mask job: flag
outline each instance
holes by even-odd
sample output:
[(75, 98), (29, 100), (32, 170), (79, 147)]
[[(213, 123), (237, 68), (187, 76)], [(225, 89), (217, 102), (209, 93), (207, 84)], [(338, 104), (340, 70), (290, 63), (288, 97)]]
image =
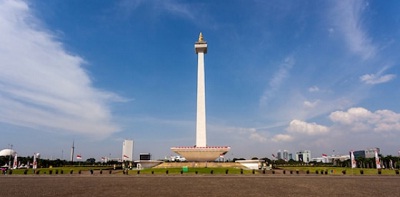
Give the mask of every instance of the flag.
[(273, 156), (271, 157), (276, 158), (274, 154), (271, 155)]
[(354, 155), (354, 152), (352, 151), (350, 151), (351, 163), (351, 168), (356, 168), (357, 167), (356, 162)]
[(13, 167), (11, 168), (16, 169), (18, 167), (18, 163), (17, 154), (15, 154), (13, 165)]
[(389, 165), (390, 169), (393, 169), (393, 162), (394, 161), (390, 160)]
[(81, 155), (78, 154), (76, 157), (78, 159), (82, 159)]
[(33, 169), (37, 169), (37, 158), (39, 154), (40, 153), (34, 153), (33, 160), (33, 166), (32, 167)]
[(130, 158), (126, 155), (123, 155), (124, 158)]
[(322, 154), (322, 157), (327, 157), (329, 155), (325, 154)]
[(105, 157), (101, 157), (101, 160), (104, 161), (105, 159)]
[(381, 166), (377, 151), (376, 149), (375, 151), (375, 156), (376, 168), (379, 169), (381, 168)]

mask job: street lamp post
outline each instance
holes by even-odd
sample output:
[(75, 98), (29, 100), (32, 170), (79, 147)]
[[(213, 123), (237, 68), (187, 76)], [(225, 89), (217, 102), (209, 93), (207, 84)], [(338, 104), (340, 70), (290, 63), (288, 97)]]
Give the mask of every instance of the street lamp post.
[(8, 144), (10, 145), (9, 159), (9, 168), (11, 168), (11, 157), (13, 145), (12, 144)]

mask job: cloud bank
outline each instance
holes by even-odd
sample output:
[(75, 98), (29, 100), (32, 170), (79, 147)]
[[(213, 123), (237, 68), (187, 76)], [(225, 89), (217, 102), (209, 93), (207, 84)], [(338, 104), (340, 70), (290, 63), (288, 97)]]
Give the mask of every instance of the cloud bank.
[(355, 131), (374, 131), (379, 133), (382, 132), (400, 132), (400, 115), (392, 111), (388, 110), (379, 110), (372, 112), (366, 109), (362, 108), (351, 108), (346, 111), (338, 111), (331, 113), (330, 118), (334, 123), (347, 126), (350, 130)]
[(50, 31), (46, 29), (34, 15), (25, 1), (1, 0), (0, 5), (0, 79), (0, 122), (20, 126), (55, 132), (68, 132), (80, 134), (94, 135), (98, 137), (103, 137), (118, 131), (118, 126), (112, 123), (109, 102), (119, 97), (111, 93), (94, 88), (90, 78), (82, 66), (86, 62), (80, 57), (69, 53)]
[[(361, 107), (349, 108), (347, 111), (333, 111), (328, 117), (332, 123), (330, 126), (315, 123), (311, 123), (299, 120), (292, 120), (286, 129), (286, 132), (275, 134), (271, 141), (279, 143), (292, 142), (301, 142), (307, 145), (316, 144), (323, 147), (329, 144), (336, 146), (341, 143), (350, 146), (354, 146), (354, 144), (347, 144), (355, 139), (364, 139), (365, 144), (375, 143), (380, 144), (384, 142), (397, 144), (395, 136), (400, 132), (400, 114), (389, 110), (377, 110), (373, 112)], [(343, 142), (348, 139), (350, 141)], [(358, 147), (362, 149), (366, 147)]]

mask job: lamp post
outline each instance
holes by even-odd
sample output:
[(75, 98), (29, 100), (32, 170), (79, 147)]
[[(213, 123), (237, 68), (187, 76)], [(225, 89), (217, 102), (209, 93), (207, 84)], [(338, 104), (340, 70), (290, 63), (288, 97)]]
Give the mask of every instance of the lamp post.
[(11, 167), (11, 160), (12, 156), (11, 158), (12, 154), (13, 150), (12, 152), (13, 145), (11, 144), (9, 144), (10, 148), (9, 155), (9, 165), (8, 165), (10, 169)]

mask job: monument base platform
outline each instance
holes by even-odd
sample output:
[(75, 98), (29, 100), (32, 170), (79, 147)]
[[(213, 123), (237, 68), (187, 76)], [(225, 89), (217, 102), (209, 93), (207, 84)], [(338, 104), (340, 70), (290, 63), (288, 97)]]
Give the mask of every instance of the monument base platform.
[(164, 162), (160, 161), (154, 160), (138, 160), (140, 161), (136, 161), (134, 162), (138, 164), (137, 167), (139, 169), (148, 168), (152, 168)]
[(171, 150), (185, 158), (188, 161), (214, 161), (222, 155), (225, 155), (230, 149), (230, 147), (226, 146), (208, 146), (206, 147), (172, 147)]

